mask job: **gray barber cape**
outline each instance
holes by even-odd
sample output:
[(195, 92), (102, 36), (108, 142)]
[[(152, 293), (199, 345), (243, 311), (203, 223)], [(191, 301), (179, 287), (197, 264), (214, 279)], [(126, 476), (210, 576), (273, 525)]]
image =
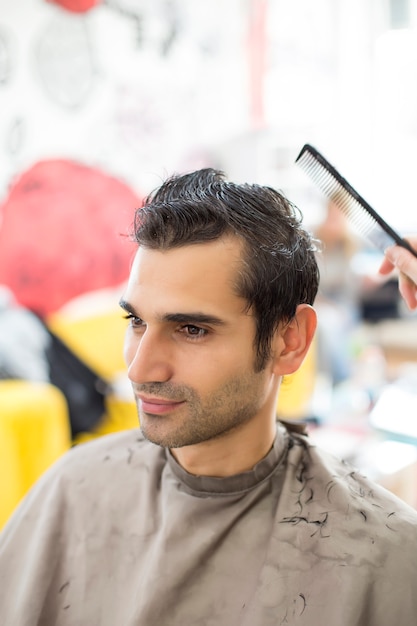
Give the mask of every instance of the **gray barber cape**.
[(200, 477), (186, 473), (168, 451), (144, 440), (139, 430), (120, 432), (73, 448), (48, 470), (24, 500), (0, 536), (0, 626), (195, 626), (411, 626), (417, 624), (417, 512), (343, 463), (312, 446), (306, 437), (292, 432), (279, 423), (273, 450), (250, 471), (226, 478)]

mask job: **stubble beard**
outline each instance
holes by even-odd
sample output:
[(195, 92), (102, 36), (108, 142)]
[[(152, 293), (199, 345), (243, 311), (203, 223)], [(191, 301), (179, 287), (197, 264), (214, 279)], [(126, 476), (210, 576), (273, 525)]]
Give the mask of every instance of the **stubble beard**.
[(238, 429), (251, 420), (256, 414), (261, 405), (258, 380), (258, 374), (253, 374), (233, 379), (228, 381), (207, 400), (203, 401), (199, 395), (191, 387), (173, 385), (169, 383), (156, 383), (141, 386), (141, 392), (174, 400), (184, 400), (184, 404), (178, 407), (173, 414), (164, 416), (148, 414), (141, 412), (138, 404), (138, 410), (140, 425), (144, 437), (153, 443), (166, 448), (179, 448), (221, 438), (232, 431)]

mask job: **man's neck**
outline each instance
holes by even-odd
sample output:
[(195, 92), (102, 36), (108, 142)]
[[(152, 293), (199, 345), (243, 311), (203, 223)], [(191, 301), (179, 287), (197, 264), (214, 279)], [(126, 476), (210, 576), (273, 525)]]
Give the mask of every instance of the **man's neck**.
[(191, 474), (201, 476), (223, 477), (235, 475), (250, 470), (262, 459), (268, 454), (272, 447), (276, 436), (276, 419), (270, 419), (267, 424), (261, 424), (256, 421), (252, 423), (243, 425), (216, 438), (194, 445), (171, 449), (173, 456), (184, 469)]

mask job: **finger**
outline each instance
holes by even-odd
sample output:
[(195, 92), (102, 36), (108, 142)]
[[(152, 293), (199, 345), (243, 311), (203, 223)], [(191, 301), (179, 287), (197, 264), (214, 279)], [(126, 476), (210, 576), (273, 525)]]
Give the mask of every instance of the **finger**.
[(387, 259), (404, 274), (410, 278), (413, 282), (417, 282), (417, 259), (409, 251), (402, 247), (398, 246), (394, 246), (386, 249), (385, 254)]
[(395, 269), (395, 265), (386, 257), (385, 256), (378, 271), (380, 275), (385, 275), (389, 274)]
[(417, 307), (417, 287), (413, 281), (404, 274), (400, 274), (399, 285), (399, 290), (401, 295), (405, 301), (407, 305), (410, 310), (415, 310)]

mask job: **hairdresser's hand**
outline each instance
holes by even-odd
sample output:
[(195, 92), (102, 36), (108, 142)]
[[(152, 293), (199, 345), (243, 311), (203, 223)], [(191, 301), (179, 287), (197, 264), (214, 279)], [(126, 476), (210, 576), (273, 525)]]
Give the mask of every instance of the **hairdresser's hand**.
[[(390, 246), (385, 252), (385, 258), (379, 270), (379, 274), (386, 275), (395, 269), (399, 270), (399, 290), (409, 309), (413, 310), (417, 308), (417, 258), (412, 255), (408, 250), (399, 246)], [(417, 236), (407, 238), (413, 248), (417, 249)]]

